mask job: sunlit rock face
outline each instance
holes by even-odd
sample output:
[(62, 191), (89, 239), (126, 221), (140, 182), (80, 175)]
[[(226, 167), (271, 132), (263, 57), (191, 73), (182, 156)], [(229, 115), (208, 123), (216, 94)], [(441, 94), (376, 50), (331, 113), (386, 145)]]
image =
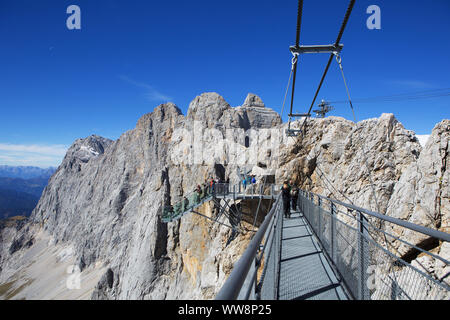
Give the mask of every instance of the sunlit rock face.
[[(281, 152), (280, 167), (277, 171), (278, 181), (293, 179), (305, 189), (364, 208), (427, 227), (449, 233), (450, 206), (449, 199), (449, 152), (450, 120), (444, 120), (437, 124), (423, 149), (413, 132), (405, 129), (392, 114), (384, 114), (379, 118), (366, 120), (356, 123), (341, 118), (331, 117), (323, 119), (312, 119), (308, 121), (306, 134)], [(430, 259), (391, 237), (387, 241), (378, 231), (375, 236), (381, 245), (416, 266), (420, 266), (420, 270), (427, 266), (426, 272), (441, 280), (449, 271), (449, 267), (435, 259)], [(425, 250), (429, 250), (445, 259), (449, 260), (448, 242), (443, 243), (423, 234), (390, 224), (380, 224), (378, 219), (369, 219), (373, 225)], [(354, 220), (341, 214), (340, 218), (350, 223)]]

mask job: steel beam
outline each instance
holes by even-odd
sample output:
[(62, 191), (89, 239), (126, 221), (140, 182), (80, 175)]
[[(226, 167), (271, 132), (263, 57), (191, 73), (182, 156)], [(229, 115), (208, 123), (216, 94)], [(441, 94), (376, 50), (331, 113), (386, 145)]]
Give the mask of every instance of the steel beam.
[(301, 113), (299, 114), (290, 114), (287, 116), (292, 117), (311, 117), (311, 114), (309, 113)]
[(309, 45), (307, 46), (303, 45), (298, 47), (294, 46), (290, 46), (290, 51), (295, 54), (316, 53), (327, 53), (340, 52), (343, 48), (343, 44), (336, 45), (332, 44), (333, 45)]

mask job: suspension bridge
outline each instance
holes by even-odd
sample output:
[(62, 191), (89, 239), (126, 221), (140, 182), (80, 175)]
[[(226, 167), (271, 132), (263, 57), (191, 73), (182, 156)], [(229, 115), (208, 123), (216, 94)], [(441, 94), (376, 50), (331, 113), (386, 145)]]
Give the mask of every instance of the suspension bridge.
[[(163, 220), (167, 222), (178, 220), (187, 213), (198, 213), (195, 209), (208, 201), (221, 201), (222, 205), (216, 218), (205, 217), (219, 223), (219, 218), (227, 208), (232, 211), (231, 203), (225, 204), (228, 200), (269, 199), (273, 200), (273, 204), (243, 255), (236, 263), (228, 279), (215, 298), (221, 300), (248, 299), (279, 300), (290, 300), (317, 299), (321, 300), (412, 299), (450, 300), (449, 273), (440, 278), (422, 266), (413, 265), (411, 261), (420, 255), (426, 257), (445, 268), (450, 266), (450, 262), (442, 257), (406, 241), (388, 232), (379, 225), (389, 225), (426, 236), (438, 243), (450, 242), (450, 234), (411, 223), (306, 191), (301, 191), (296, 204), (297, 208), (288, 219), (284, 216), (283, 203), (279, 185), (261, 186), (252, 185), (244, 190), (242, 185), (217, 184), (206, 196), (190, 197), (194, 202), (177, 213), (165, 211)], [(229, 227), (237, 231), (238, 222)], [(400, 244), (404, 247), (403, 254), (398, 252)]]
[[(254, 228), (262, 199), (272, 200), (272, 205), (242, 256), (235, 264), (229, 277), (216, 296), (217, 300), (253, 299), (276, 300), (304, 300), (309, 299), (324, 300), (450, 300), (450, 272), (437, 275), (429, 265), (440, 266), (441, 270), (449, 270), (450, 262), (432, 250), (450, 241), (450, 234), (401, 220), (307, 191), (300, 192), (290, 217), (285, 217), (280, 186), (263, 184), (245, 187), (240, 183), (233, 186), (222, 184), (201, 188), (187, 195), (175, 204), (164, 208), (162, 218), (163, 222), (172, 222), (189, 213), (194, 213), (233, 229), (233, 235), (238, 231), (242, 213), (235, 205), (237, 200), (260, 199), (254, 217)], [(351, 0), (335, 42), (330, 45), (300, 46), (300, 35), (303, 1), (299, 0), (297, 20), (296, 45), (289, 48), (293, 55), (291, 70), (281, 112), (282, 116), (291, 80), (292, 88), (288, 127), (285, 135), (299, 138), (306, 130), (307, 121), (333, 59), (338, 62), (355, 122), (356, 118), (346, 79), (344, 74), (340, 52), (343, 46), (340, 42), (355, 2)], [(292, 113), (298, 62), (300, 54), (331, 53), (308, 112), (300, 114)], [(416, 233), (434, 246), (430, 250), (411, 243), (386, 230), (401, 230), (405, 233)], [(211, 200), (217, 208), (215, 218), (209, 217), (199, 212), (198, 207)], [(291, 118), (304, 117), (300, 129), (291, 129)], [(369, 181), (372, 188), (377, 208), (378, 204), (369, 169), (365, 158)], [(231, 226), (219, 221), (220, 217), (228, 214)], [(320, 176), (329, 181), (321, 169), (317, 166)], [(419, 258), (426, 258), (428, 262), (424, 265)]]
[[(441, 243), (450, 241), (450, 234), (387, 216), (309, 192), (301, 191), (297, 203), (298, 211), (294, 211), (290, 218), (284, 217), (281, 195), (278, 195), (272, 208), (240, 259), (235, 265), (231, 274), (215, 299), (222, 300), (247, 299), (281, 300), (304, 299), (346, 300), (350, 299), (365, 300), (446, 300), (450, 299), (449, 274), (438, 277), (424, 266), (411, 264), (414, 257), (423, 256), (444, 267), (450, 266), (450, 262), (440, 256), (401, 239), (379, 227), (381, 223), (424, 235)], [(399, 255), (398, 248), (400, 244), (407, 248), (408, 254)]]

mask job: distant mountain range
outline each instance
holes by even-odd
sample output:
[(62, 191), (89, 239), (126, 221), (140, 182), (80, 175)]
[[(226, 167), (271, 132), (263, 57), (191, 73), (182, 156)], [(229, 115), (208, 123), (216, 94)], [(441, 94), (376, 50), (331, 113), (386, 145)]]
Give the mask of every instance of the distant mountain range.
[(29, 216), (39, 200), (42, 193), (47, 184), (49, 179), (56, 169), (52, 167), (44, 169), (36, 167), (17, 167), (1, 165), (0, 168), (0, 219), (8, 218), (14, 216)]
[(14, 166), (0, 165), (0, 177), (27, 179), (42, 177), (46, 177), (49, 178), (56, 171), (56, 167), (42, 168), (30, 166)]

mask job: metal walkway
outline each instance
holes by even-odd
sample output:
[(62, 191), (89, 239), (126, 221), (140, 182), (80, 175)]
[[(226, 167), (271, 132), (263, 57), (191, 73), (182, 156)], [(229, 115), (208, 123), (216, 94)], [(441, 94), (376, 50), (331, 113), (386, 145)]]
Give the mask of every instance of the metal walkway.
[(280, 272), (278, 290), (278, 299), (283, 300), (323, 299), (330, 300), (346, 300), (348, 299), (340, 280), (335, 275), (319, 244), (319, 242), (308, 225), (306, 220), (300, 212), (293, 212), (290, 218), (283, 218), (282, 225), (281, 255), (280, 264)]
[[(426, 257), (432, 265), (450, 266), (449, 261), (433, 252), (423, 249), (381, 229), (380, 225), (402, 228), (408, 233), (417, 232), (439, 243), (450, 242), (450, 234), (384, 215), (312, 193), (302, 191), (299, 196), (297, 206), (300, 210), (293, 213), (290, 218), (283, 217), (283, 205), (280, 194), (242, 256), (235, 264), (232, 272), (215, 298), (219, 300), (250, 299), (277, 300), (304, 300), (308, 299), (329, 300), (345, 300), (349, 299), (366, 300), (450, 300), (450, 288), (448, 274), (440, 278), (432, 271), (428, 271), (423, 266), (411, 263), (414, 257)], [(403, 254), (397, 249), (402, 246)]]
[(251, 199), (274, 199), (277, 193), (275, 185), (272, 185), (264, 190), (264, 185), (258, 185), (252, 184), (246, 187), (245, 188), (241, 182), (235, 185), (231, 185), (224, 183), (218, 183), (211, 187), (203, 188), (199, 191), (194, 191), (186, 195), (180, 200), (171, 205), (164, 206), (162, 217), (162, 221), (166, 223), (178, 220), (183, 216), (191, 212), (195, 212), (195, 210), (206, 202), (216, 200), (234, 200), (232, 201)]

